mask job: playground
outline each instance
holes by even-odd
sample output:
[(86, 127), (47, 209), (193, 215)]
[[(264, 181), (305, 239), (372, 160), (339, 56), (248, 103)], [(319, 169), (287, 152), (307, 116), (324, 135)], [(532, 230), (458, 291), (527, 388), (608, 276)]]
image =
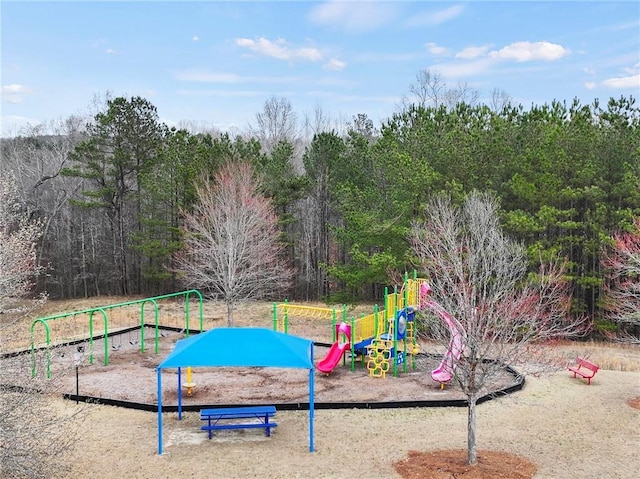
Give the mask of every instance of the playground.
[[(430, 290), (427, 281), (407, 278), (401, 288), (385, 293), (383, 307), (369, 306), (369, 313), (301, 304), (273, 303), (270, 320), (248, 317), (237, 311), (236, 327), (265, 328), (314, 341), (313, 361), (316, 371), (315, 402), (328, 409), (341, 402), (348, 407), (394, 407), (394, 403), (417, 406), (464, 406), (465, 396), (453, 381), (456, 362), (464, 347), (463, 333), (451, 316), (429, 297)], [(104, 305), (98, 307), (40, 317), (31, 323), (31, 375), (55, 376), (68, 394), (98, 400), (103, 403), (130, 402), (132, 407), (157, 405), (156, 369), (162, 360), (174, 350), (178, 341), (221, 326), (221, 316), (205, 315), (205, 304), (199, 291), (185, 291), (164, 296)], [(168, 376), (180, 375), (181, 389), (174, 380), (164, 381), (162, 395), (165, 406), (194, 408), (199, 405), (276, 404), (283, 408), (308, 408), (308, 370), (277, 367), (205, 367), (192, 368), (186, 365), (165, 371)], [(451, 342), (446, 349), (419, 339), (416, 311), (427, 308), (444, 321), (451, 331)], [(254, 366), (252, 362), (244, 363), (242, 359), (263, 345), (240, 334), (236, 344), (212, 344), (211, 348), (224, 350), (228, 366)], [(481, 393), (488, 399), (520, 389), (524, 383), (515, 369), (506, 368)], [(197, 357), (208, 354), (205, 347)], [(15, 357), (16, 368), (22, 359)]]
[[(465, 407), (380, 409), (318, 409), (316, 413), (316, 453), (308, 454), (306, 447), (308, 425), (305, 411), (278, 411), (278, 429), (270, 439), (256, 431), (228, 431), (209, 441), (199, 429), (198, 413), (186, 412), (180, 422), (175, 412), (165, 412), (165, 454), (156, 454), (156, 419), (154, 413), (89, 404), (90, 414), (80, 446), (70, 458), (79, 477), (179, 477), (183, 472), (231, 479), (258, 475), (271, 478), (353, 478), (365, 471), (375, 477), (424, 477), (416, 475), (400, 475), (393, 465), (406, 460), (410, 451), (464, 450), (466, 438), (466, 411)], [(536, 464), (539, 477), (630, 478), (637, 472), (638, 411), (625, 403), (640, 394), (640, 373), (604, 368), (589, 387), (562, 371), (548, 377), (528, 379), (525, 389), (482, 405), (479, 410), (479, 449), (508, 451)], [(130, 331), (123, 323), (118, 334), (95, 339), (93, 365), (85, 348), (80, 359), (78, 380), (79, 394), (143, 403), (156, 401), (156, 366), (186, 334), (180, 330), (160, 330), (156, 340), (154, 327)], [(444, 400), (462, 398), (454, 383), (441, 388), (430, 372), (439, 369), (448, 349), (420, 341), (415, 367), (376, 378), (359, 359), (352, 370), (350, 361), (342, 357), (328, 375), (316, 371), (315, 399), (318, 403)], [(190, 397), (182, 390), (184, 406), (203, 404), (295, 403), (308, 401), (307, 374), (304, 370), (273, 368), (196, 368), (190, 379), (195, 385)], [(332, 320), (318, 322), (318, 317), (295, 321), (291, 316), (290, 334), (319, 339), (327, 346), (316, 346), (314, 363), (325, 360), (334, 344)], [(64, 373), (65, 391), (75, 395), (74, 352), (87, 341), (52, 349), (52, 374)], [(272, 326), (273, 312), (270, 304), (243, 304), (237, 309), (235, 327)], [(206, 303), (203, 320), (205, 330), (226, 326), (223, 304)], [(177, 397), (177, 372), (166, 370), (163, 385), (164, 404), (175, 404)], [(622, 364), (637, 364), (640, 357), (637, 348), (607, 348), (605, 354), (616, 354)], [(583, 355), (605, 364), (597, 349), (571, 344), (564, 346), (568, 358)], [(171, 305), (176, 329), (184, 322), (182, 305)], [(65, 409), (77, 407), (74, 400), (56, 401), (54, 406)], [(25, 372), (31, 370), (27, 355), (2, 361), (21, 361)], [(513, 376), (507, 374), (496, 389), (513, 383)], [(349, 311), (350, 316), (360, 317), (372, 308)], [(38, 364), (38, 373), (46, 371), (45, 364)], [(51, 312), (74, 309), (60, 309), (51, 304)], [(108, 364), (104, 365), (104, 350), (108, 351)], [(238, 355), (247, 345), (238, 344)], [(587, 416), (582, 406), (589, 403)]]

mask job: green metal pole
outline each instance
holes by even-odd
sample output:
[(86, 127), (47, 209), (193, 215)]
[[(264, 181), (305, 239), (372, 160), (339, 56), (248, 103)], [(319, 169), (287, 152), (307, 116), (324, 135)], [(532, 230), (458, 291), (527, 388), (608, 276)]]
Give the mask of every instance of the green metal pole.
[(273, 306), (272, 316), (273, 324), (273, 330), (276, 331), (277, 331), (277, 305), (274, 301)]
[(196, 293), (199, 297), (199, 327), (201, 333), (203, 330), (204, 308), (202, 294), (198, 291), (197, 290)]
[(32, 322), (30, 329), (31, 337), (31, 347), (32, 365), (31, 376), (35, 378), (36, 370), (36, 366), (34, 338), (34, 330), (35, 324), (39, 322), (43, 324), (45, 328), (45, 340), (47, 348), (47, 377), (50, 378), (50, 354), (49, 350), (50, 342), (50, 329), (46, 321), (41, 319), (37, 319)]
[[(159, 350), (159, 308), (157, 303), (153, 298), (148, 300), (153, 304), (154, 308), (154, 313), (155, 335), (155, 354), (157, 354)], [(144, 352), (144, 341), (141, 341), (141, 352)], [(144, 329), (144, 324), (141, 319), (141, 335)], [(187, 331), (188, 329), (188, 320), (187, 322)]]
[(93, 312), (92, 310), (89, 314), (89, 347), (90, 351), (89, 356), (89, 362), (92, 366), (94, 358), (93, 356), (94, 348), (93, 342), (94, 344), (93, 333)]
[(337, 340), (337, 335), (336, 328), (337, 324), (336, 313), (335, 307), (333, 308), (332, 309), (332, 342), (336, 342)]
[(288, 301), (289, 300), (285, 299), (284, 319), (283, 328), (283, 332), (286, 334), (288, 334)]
[(98, 311), (102, 312), (103, 318), (105, 332), (104, 349), (105, 360), (104, 358), (104, 365), (107, 366), (108, 364), (108, 353), (109, 355), (108, 348), (108, 318), (106, 312), (103, 308), (98, 308)]
[(188, 293), (185, 297), (185, 329), (186, 337), (189, 337), (189, 310), (190, 304), (189, 297)]
[(141, 302), (140, 319), (140, 352), (144, 352), (145, 337), (144, 336), (144, 313), (145, 303), (147, 302), (143, 302), (142, 304)]

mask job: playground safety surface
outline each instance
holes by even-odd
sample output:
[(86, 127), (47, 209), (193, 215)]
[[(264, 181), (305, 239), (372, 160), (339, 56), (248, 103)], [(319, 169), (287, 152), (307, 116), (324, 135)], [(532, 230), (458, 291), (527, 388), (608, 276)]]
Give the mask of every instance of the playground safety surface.
[[(431, 379), (430, 371), (436, 368), (441, 360), (441, 354), (432, 346), (423, 346), (420, 354), (416, 356), (415, 367), (398, 365), (397, 376), (393, 376), (393, 365), (384, 378), (370, 377), (366, 368), (357, 360), (352, 367), (350, 358), (327, 375), (316, 371), (314, 402), (327, 407), (340, 403), (375, 404), (389, 402), (421, 402), (425, 405), (449, 405), (467, 399), (456, 384), (448, 385), (443, 389)], [(157, 374), (155, 368), (171, 351), (176, 341), (184, 337), (181, 333), (165, 331), (159, 339), (157, 354), (154, 339), (146, 332), (145, 351), (140, 352), (139, 335), (128, 333), (108, 338), (109, 365), (104, 365), (104, 340), (94, 341), (93, 348), (94, 353), (93, 364), (89, 364), (89, 356), (86, 344), (78, 371), (78, 395), (113, 400), (152, 405), (157, 404)], [(195, 385), (192, 396), (182, 393), (183, 406), (226, 404), (292, 404), (308, 402), (308, 371), (288, 368), (253, 368), (193, 368), (191, 380)], [(60, 380), (61, 391), (70, 395), (76, 395), (76, 379), (74, 359), (78, 344), (54, 348), (52, 355), (52, 374)], [(177, 404), (178, 384), (177, 370), (163, 370), (163, 404), (167, 407)], [(518, 387), (518, 380), (512, 372), (505, 370), (496, 376), (483, 393), (490, 396), (496, 392)], [(318, 346), (315, 350), (317, 362), (325, 356), (329, 348)], [(186, 382), (186, 372), (183, 368), (181, 382)]]

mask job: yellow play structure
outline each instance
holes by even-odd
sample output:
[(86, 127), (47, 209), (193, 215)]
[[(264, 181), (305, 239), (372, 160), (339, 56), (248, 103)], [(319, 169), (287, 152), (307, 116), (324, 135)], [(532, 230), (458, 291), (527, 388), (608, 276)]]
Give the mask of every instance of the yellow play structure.
[[(415, 311), (420, 308), (420, 299), (421, 285), (427, 281), (416, 277), (409, 279), (407, 274), (400, 290), (396, 287), (392, 294), (385, 288), (384, 309), (380, 310), (375, 305), (373, 313), (356, 318), (347, 319), (346, 306), (341, 309), (312, 307), (285, 302), (273, 305), (273, 328), (288, 334), (291, 317), (317, 318), (331, 321), (331, 327), (329, 331), (324, 320), (318, 323), (318, 332), (325, 340), (331, 333), (331, 342), (335, 344), (339, 340), (336, 335), (340, 323), (347, 325), (349, 346), (343, 349), (351, 351), (351, 370), (354, 371), (358, 357), (362, 365), (366, 366), (371, 377), (385, 377), (393, 366), (393, 375), (397, 377), (400, 364), (403, 368), (403, 372), (407, 371), (409, 363), (415, 369), (415, 356), (419, 351), (415, 318)], [(338, 356), (329, 369), (322, 371), (327, 373), (340, 362)]]

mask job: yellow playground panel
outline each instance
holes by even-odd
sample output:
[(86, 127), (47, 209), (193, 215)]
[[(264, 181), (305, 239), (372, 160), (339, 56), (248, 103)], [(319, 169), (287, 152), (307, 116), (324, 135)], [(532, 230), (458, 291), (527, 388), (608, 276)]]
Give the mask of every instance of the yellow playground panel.
[(389, 324), (396, 316), (398, 312), (409, 307), (419, 308), (420, 304), (420, 287), (427, 279), (407, 279), (403, 285), (402, 289), (393, 293), (385, 292), (385, 308), (354, 320), (352, 331), (356, 343), (360, 342), (371, 337), (378, 337), (384, 333), (388, 332)]

